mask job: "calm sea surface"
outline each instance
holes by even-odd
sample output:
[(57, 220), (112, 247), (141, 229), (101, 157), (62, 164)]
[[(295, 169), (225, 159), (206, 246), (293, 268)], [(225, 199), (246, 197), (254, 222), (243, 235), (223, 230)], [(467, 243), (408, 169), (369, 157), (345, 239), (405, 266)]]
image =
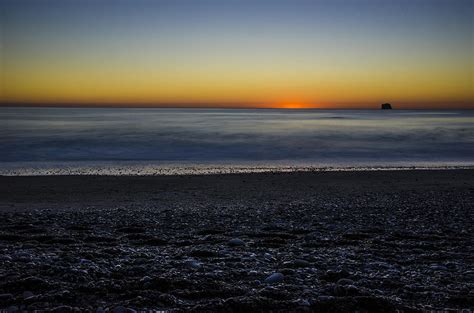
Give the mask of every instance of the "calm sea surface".
[(431, 166), (460, 165), (474, 165), (474, 110), (440, 111), (394, 110), (390, 111), (372, 110), (245, 110), (215, 109), (110, 109), (66, 108), (0, 108), (0, 172), (29, 168), (83, 166), (124, 166), (144, 164), (158, 166), (218, 165), (313, 166), (409, 166), (421, 164)]

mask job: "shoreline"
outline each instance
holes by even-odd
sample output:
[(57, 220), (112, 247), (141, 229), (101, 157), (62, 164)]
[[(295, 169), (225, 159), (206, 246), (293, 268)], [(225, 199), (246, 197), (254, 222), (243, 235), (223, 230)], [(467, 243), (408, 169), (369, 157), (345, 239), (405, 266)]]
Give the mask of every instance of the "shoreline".
[(81, 166), (52, 166), (48, 167), (43, 164), (28, 167), (13, 165), (0, 167), (0, 176), (10, 177), (21, 176), (176, 176), (199, 175), (215, 175), (238, 174), (265, 173), (293, 173), (316, 172), (352, 172), (383, 171), (440, 170), (470, 170), (474, 169), (474, 164), (468, 163), (464, 164), (432, 165), (383, 165), (327, 166), (289, 166), (283, 165), (279, 166), (243, 165), (214, 165), (198, 164), (193, 166), (189, 165), (177, 165), (173, 166), (163, 165), (153, 165), (134, 163), (121, 165), (109, 166), (103, 164), (99, 165)]

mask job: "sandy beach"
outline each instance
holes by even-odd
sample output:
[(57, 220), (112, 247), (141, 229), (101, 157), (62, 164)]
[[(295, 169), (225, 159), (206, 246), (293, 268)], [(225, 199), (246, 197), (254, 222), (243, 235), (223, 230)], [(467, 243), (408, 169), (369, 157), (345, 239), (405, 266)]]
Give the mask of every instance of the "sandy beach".
[(0, 177), (0, 308), (49, 309), (64, 312), (78, 310), (126, 312), (131, 310), (208, 311), (244, 312), (250, 311), (391, 312), (398, 310), (409, 312), (449, 309), (457, 310), (474, 308), (473, 234), (474, 170), (405, 171), (268, 173), (222, 175), (167, 176), (66, 176)]

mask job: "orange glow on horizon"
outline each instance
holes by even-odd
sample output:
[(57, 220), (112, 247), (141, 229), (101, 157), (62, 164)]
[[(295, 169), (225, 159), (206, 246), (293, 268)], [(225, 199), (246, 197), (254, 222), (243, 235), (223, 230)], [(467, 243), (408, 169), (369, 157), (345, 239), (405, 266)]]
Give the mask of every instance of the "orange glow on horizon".
[(297, 101), (291, 102), (282, 102), (278, 103), (273, 106), (272, 107), (280, 109), (302, 109), (319, 108), (319, 106), (314, 104), (302, 102), (295, 102)]

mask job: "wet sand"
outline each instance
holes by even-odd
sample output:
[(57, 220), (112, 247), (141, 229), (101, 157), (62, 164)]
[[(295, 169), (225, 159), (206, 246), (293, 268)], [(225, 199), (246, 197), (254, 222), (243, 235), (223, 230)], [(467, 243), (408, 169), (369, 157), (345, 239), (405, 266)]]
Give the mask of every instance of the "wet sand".
[(174, 176), (64, 176), (0, 177), (0, 308), (21, 309), (54, 309), (65, 312), (83, 309), (95, 311), (99, 308), (117, 312), (146, 309), (181, 311), (218, 311), (235, 312), (266, 311), (371, 312), (418, 311), (440, 309), (474, 309), (474, 250), (473, 246), (474, 170), (412, 170), (405, 171), (312, 172)]

